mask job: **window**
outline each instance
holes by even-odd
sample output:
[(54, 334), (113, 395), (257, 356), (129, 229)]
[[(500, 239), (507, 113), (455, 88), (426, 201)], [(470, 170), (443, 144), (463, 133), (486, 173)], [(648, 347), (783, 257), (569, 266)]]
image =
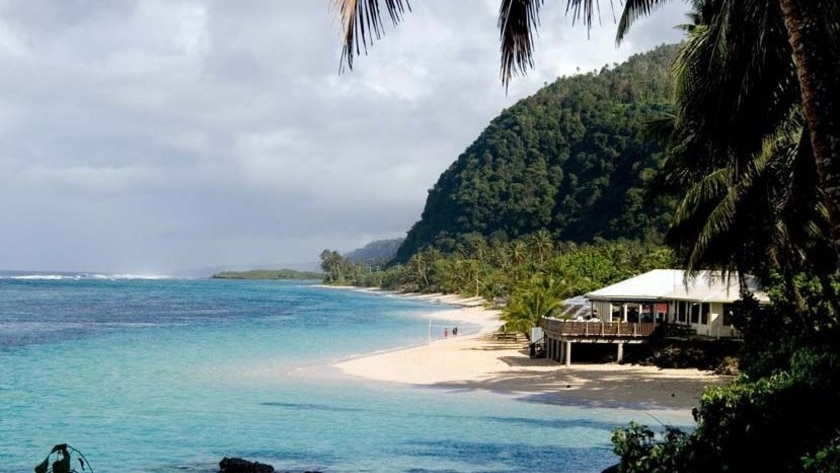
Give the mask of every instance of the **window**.
[(707, 303), (703, 303), (701, 307), (701, 324), (706, 325), (708, 325), (709, 321), (707, 320), (709, 319), (710, 305)]
[(691, 323), (694, 324), (699, 324), (700, 320), (700, 311), (701, 307), (700, 304), (696, 303), (692, 303), (691, 306)]
[(684, 323), (686, 322), (686, 312), (687, 314), (686, 306), (686, 302), (682, 301), (678, 302), (677, 303), (677, 313), (678, 321)]

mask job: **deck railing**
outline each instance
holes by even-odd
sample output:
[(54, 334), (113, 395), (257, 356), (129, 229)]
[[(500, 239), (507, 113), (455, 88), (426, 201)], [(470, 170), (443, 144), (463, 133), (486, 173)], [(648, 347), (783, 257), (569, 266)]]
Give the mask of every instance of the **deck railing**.
[(613, 337), (615, 338), (638, 337), (647, 337), (651, 335), (655, 329), (657, 324), (652, 322), (636, 323), (622, 322), (569, 321), (547, 318), (542, 318), (541, 327), (549, 334), (555, 336)]

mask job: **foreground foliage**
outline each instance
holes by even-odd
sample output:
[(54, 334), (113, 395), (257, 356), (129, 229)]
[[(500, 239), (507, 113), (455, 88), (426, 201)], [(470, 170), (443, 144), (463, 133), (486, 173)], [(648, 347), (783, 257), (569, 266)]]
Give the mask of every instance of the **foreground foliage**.
[(45, 459), (34, 468), (35, 473), (79, 473), (75, 469), (73, 459), (75, 459), (82, 471), (89, 471), (93, 473), (93, 470), (86, 458), (80, 451), (67, 444), (57, 444), (52, 449)]
[(695, 409), (696, 430), (690, 434), (670, 429), (659, 440), (651, 429), (635, 424), (616, 430), (613, 436), (614, 450), (621, 458), (618, 470), (626, 473), (659, 472), (691, 472), (726, 471), (821, 472), (838, 471), (838, 429), (840, 414), (836, 404), (840, 398), (840, 350), (833, 346), (826, 351), (811, 347), (798, 350), (791, 359), (791, 366), (772, 375), (752, 380), (745, 376), (730, 386), (710, 389), (701, 398), (699, 407)]

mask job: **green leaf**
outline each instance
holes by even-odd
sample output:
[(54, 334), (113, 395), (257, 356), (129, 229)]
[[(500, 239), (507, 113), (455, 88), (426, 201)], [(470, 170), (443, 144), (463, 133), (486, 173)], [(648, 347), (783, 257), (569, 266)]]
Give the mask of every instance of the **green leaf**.
[(35, 473), (46, 473), (48, 468), (49, 462), (48, 464), (49, 457), (47, 457), (39, 464), (34, 468)]
[(70, 455), (63, 455), (62, 457), (54, 462), (52, 466), (53, 473), (70, 473)]

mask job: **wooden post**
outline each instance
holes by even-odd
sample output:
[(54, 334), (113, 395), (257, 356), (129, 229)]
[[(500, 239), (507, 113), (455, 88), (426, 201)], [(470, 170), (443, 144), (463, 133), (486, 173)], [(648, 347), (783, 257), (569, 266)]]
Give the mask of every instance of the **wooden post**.
[(624, 343), (619, 341), (617, 349), (617, 362), (620, 363), (623, 361), (623, 347)]
[(566, 341), (565, 344), (565, 364), (566, 366), (570, 366), (571, 364), (572, 348), (572, 342), (570, 341)]

